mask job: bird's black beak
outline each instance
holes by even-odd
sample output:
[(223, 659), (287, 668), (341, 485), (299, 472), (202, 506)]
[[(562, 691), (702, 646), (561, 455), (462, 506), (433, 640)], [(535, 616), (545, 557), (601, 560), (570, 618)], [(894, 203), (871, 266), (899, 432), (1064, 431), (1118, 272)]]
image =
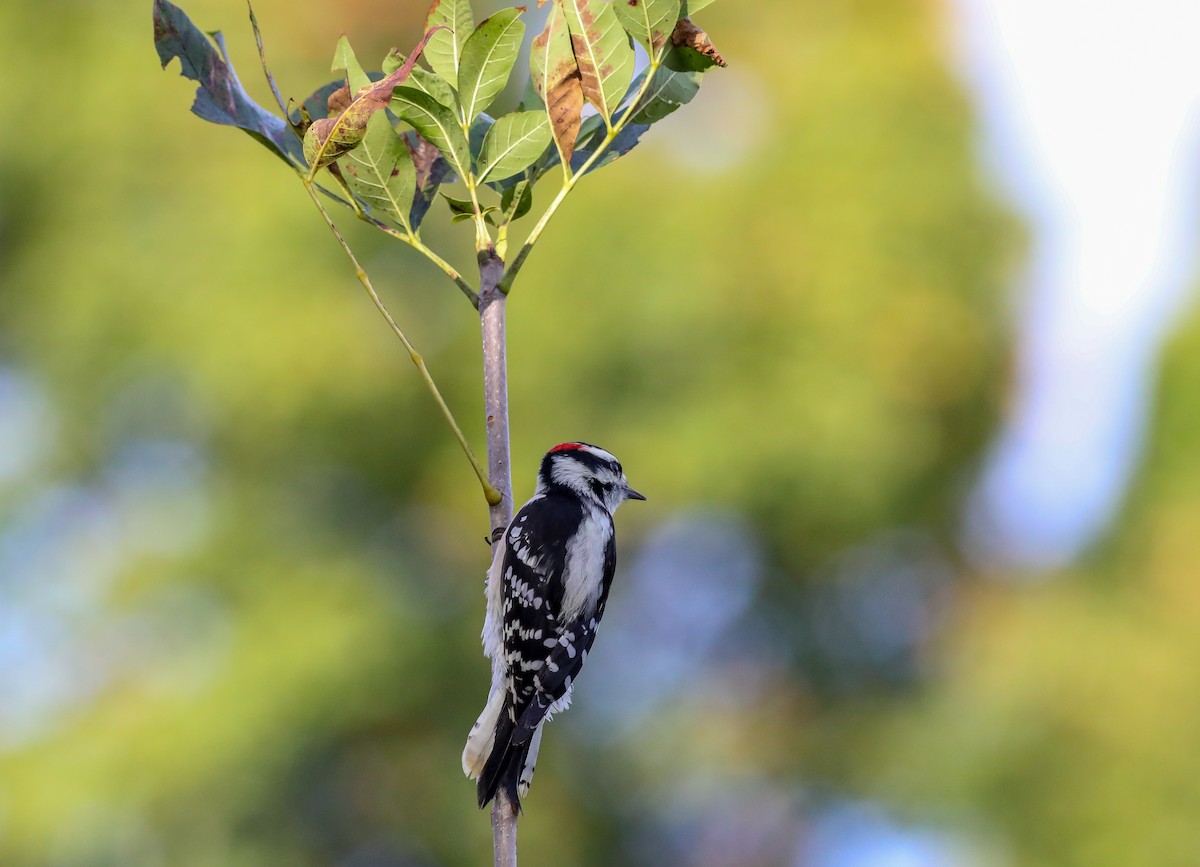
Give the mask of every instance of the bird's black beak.
[(647, 497), (626, 485), (625, 490), (626, 499), (638, 500), (643, 501), (647, 500)]

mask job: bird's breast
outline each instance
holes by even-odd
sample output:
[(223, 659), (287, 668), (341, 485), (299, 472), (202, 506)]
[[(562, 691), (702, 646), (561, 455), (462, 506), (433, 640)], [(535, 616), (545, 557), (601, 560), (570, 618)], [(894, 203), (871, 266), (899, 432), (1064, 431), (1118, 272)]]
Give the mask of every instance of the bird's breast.
[(599, 509), (587, 508), (581, 531), (568, 541), (565, 552), (564, 587), (561, 622), (568, 622), (578, 616), (594, 612), (602, 591), (605, 567), (606, 551), (614, 532), (611, 516)]

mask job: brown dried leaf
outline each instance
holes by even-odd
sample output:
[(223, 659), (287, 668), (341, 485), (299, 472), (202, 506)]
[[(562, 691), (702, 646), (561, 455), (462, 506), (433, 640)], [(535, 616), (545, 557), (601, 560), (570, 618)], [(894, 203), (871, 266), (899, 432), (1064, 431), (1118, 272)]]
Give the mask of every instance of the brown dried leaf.
[(584, 95), (580, 71), (573, 52), (564, 16), (559, 3), (555, 2), (548, 17), (545, 29), (533, 42), (531, 49), (531, 68), (535, 90), (546, 106), (555, 140), (564, 164), (569, 164), (582, 121)]
[(569, 163), (573, 154), (576, 140), (582, 123), (582, 111), (585, 101), (579, 72), (576, 68), (569, 76), (563, 79), (547, 94), (547, 109), (555, 139), (558, 145), (564, 163)]
[(678, 21), (672, 35), (672, 43), (676, 46), (693, 50), (697, 52), (714, 64), (721, 67), (726, 67), (727, 63), (715, 47), (706, 33), (688, 18), (683, 18)]
[(453, 169), (437, 147), (419, 136), (414, 130), (404, 133), (403, 139), (408, 149), (416, 171), (416, 190), (409, 216), (410, 224), (414, 230), (419, 227), (433, 200), (440, 185), (453, 179), (454, 175)]
[(352, 101), (348, 85), (344, 86), (330, 94), (327, 101), (327, 113), (326, 117), (335, 117), (340, 114), (348, 108)]

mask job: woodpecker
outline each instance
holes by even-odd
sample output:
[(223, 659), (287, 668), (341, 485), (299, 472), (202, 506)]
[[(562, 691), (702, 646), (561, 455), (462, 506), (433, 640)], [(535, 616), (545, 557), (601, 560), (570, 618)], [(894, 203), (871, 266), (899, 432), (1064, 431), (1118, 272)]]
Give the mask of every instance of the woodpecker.
[(582, 442), (566, 442), (552, 447), (541, 462), (534, 496), (520, 508), (495, 545), (487, 580), (487, 606), (482, 638), (484, 653), (492, 662), (492, 681), (488, 701), (470, 733), (462, 756), (463, 773), (477, 781), (478, 804), (482, 809), (502, 788), (516, 809), (530, 787), (545, 722), (570, 705), (573, 687), (593, 642), (605, 607), (616, 561), (613, 513), (625, 499), (647, 499), (629, 486), (619, 460), (602, 448)]

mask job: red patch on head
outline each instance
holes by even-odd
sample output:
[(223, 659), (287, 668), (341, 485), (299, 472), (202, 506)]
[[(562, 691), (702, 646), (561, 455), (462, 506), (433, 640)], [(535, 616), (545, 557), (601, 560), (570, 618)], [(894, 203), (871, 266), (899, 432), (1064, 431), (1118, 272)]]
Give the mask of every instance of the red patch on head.
[(582, 444), (574, 442), (570, 442), (568, 443), (564, 443), (557, 445), (550, 449), (550, 453), (555, 453), (573, 450), (579, 450), (585, 448)]

